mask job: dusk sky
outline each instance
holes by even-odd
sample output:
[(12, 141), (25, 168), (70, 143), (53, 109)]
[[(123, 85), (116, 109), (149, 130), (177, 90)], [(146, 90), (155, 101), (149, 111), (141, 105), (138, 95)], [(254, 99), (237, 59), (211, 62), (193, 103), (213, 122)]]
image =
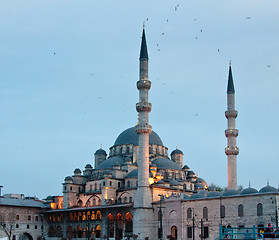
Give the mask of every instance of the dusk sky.
[(137, 114), (135, 105), (138, 101), (138, 91), (135, 85), (139, 78), (139, 55), (143, 21), (145, 25), (149, 59), (149, 79), (152, 83), (149, 100), (152, 104), (150, 123), (167, 148), (169, 154), (177, 147), (184, 152), (184, 161), (194, 172), (207, 181), (223, 187), (227, 186), (227, 158), (224, 152), (227, 142), (224, 132), (227, 127), (226, 110), (226, 93), (229, 61), (231, 60), (236, 94), (236, 109), (238, 113), (236, 128), (240, 131), (236, 141), (240, 151), (237, 159), (238, 171), (238, 184), (248, 188), (249, 180), (253, 188), (259, 189), (268, 183), (277, 188), (279, 183), (278, 173), (279, 165), (278, 148), (279, 94), (279, 0), (236, 0), (232, 1), (216, 0), (209, 1), (201, 0), (186, 1), (162, 0), (124, 1), (106, 0), (101, 1), (87, 0), (78, 1), (70, 0), (16, 0), (12, 1), (2, 0), (0, 4), (0, 105), (1, 113), (0, 154), (1, 164), (0, 185), (4, 185), (1, 193), (17, 193), (44, 198), (50, 195), (61, 195), (64, 178), (72, 174), (75, 168), (83, 169), (88, 162), (94, 167), (94, 152), (101, 147), (107, 152), (121, 132), (137, 123)]

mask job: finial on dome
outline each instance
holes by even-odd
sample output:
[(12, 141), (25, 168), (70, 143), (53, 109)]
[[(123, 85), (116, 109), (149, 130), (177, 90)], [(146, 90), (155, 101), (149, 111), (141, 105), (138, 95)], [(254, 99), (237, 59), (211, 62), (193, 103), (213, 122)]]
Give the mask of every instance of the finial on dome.
[(251, 184), (249, 180), (249, 188), (251, 188)]
[(145, 22), (143, 22), (143, 29), (145, 29)]
[(176, 149), (178, 149), (178, 146), (176, 146)]
[(231, 66), (231, 60), (229, 60), (229, 66)]
[(102, 143), (100, 146), (100, 149), (102, 149)]
[(269, 186), (269, 179), (267, 179), (267, 186)]

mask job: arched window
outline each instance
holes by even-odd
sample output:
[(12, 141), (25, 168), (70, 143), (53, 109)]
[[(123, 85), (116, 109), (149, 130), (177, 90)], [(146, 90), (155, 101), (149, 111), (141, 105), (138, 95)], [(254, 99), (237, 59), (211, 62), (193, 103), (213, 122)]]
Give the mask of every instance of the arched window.
[(192, 217), (192, 210), (193, 209), (189, 208), (187, 210), (187, 219), (191, 219)]
[(101, 226), (99, 225), (96, 226), (95, 236), (96, 238), (100, 238), (101, 236)]
[(225, 207), (226, 206), (222, 205), (220, 207), (220, 214), (221, 218), (225, 218)]
[(260, 203), (258, 203), (257, 206), (257, 216), (262, 216), (263, 214), (263, 205)]
[(129, 202), (132, 203), (132, 197), (129, 197)]
[(92, 211), (91, 218), (91, 220), (95, 220), (96, 218), (95, 213), (96, 212)]
[(93, 198), (93, 206), (96, 206), (96, 198)]
[(127, 203), (127, 197), (124, 197), (124, 203)]
[(73, 229), (70, 225), (67, 229), (67, 231), (66, 235), (68, 239), (72, 239), (74, 237), (73, 234)]
[(83, 204), (82, 200), (79, 200), (77, 204), (80, 208), (81, 206), (82, 208)]
[(94, 188), (95, 192), (97, 189), (97, 183), (95, 183)]
[(77, 232), (76, 230), (77, 233), (77, 237), (80, 238), (82, 237), (82, 230), (80, 224), (77, 228)]
[(96, 218), (97, 220), (101, 220), (101, 213), (102, 212), (98, 211), (96, 213)]
[(127, 187), (130, 188), (130, 181), (127, 181)]
[(243, 217), (244, 213), (243, 214), (244, 210), (243, 212), (243, 206), (244, 205), (240, 204), (238, 206), (238, 217)]
[(208, 208), (205, 206), (203, 209), (203, 219), (208, 219)]

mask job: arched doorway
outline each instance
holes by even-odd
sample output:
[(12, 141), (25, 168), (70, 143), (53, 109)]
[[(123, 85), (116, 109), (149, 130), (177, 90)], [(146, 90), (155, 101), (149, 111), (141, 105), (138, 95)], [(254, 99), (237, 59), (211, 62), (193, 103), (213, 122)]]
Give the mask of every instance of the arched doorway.
[(125, 216), (125, 237), (131, 237), (133, 234), (133, 225), (132, 216), (129, 211)]
[(19, 240), (33, 240), (33, 237), (28, 233), (27, 232), (23, 233), (21, 236), (20, 234)]
[(69, 226), (67, 229), (67, 234), (66, 232), (67, 239), (72, 239), (74, 237), (73, 230), (72, 226)]
[(123, 220), (123, 216), (119, 213), (118, 215), (117, 213), (116, 220), (116, 240), (119, 240), (123, 238), (123, 224), (124, 226)]
[(176, 226), (172, 226), (171, 229), (171, 236), (173, 240), (177, 240), (177, 227)]
[(50, 226), (48, 230), (48, 237), (55, 237), (55, 230), (53, 226)]
[(114, 237), (114, 219), (111, 213), (108, 215), (108, 227), (109, 225), (108, 234), (111, 239), (112, 238)]
[(100, 238), (101, 236), (101, 227), (102, 226), (98, 225), (97, 224), (95, 232), (95, 236), (96, 238)]

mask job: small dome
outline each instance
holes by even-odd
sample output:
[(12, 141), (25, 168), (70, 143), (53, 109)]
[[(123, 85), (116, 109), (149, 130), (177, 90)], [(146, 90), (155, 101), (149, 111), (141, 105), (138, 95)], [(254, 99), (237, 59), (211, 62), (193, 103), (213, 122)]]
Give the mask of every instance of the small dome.
[(255, 194), (259, 192), (255, 189), (250, 187), (247, 188), (242, 190), (240, 194), (241, 195), (251, 194)]
[(190, 168), (189, 169), (188, 165), (184, 165), (183, 168), (185, 170), (189, 170)]
[(66, 176), (68, 177), (65, 177), (64, 181), (73, 181), (73, 178), (70, 176)]
[(106, 170), (102, 173), (104, 173), (104, 175), (112, 175), (112, 173), (108, 170)]
[(204, 193), (201, 192), (203, 191), (199, 192), (195, 194), (190, 197), (191, 200), (198, 199), (200, 199), (206, 197)]
[(132, 162), (132, 158), (131, 157), (127, 157), (123, 160), (127, 163)]
[(136, 170), (132, 170), (125, 178), (138, 178), (138, 169), (134, 169)]
[[(54, 198), (54, 196), (49, 196), (51, 195), (47, 196), (46, 200), (53, 200)], [(66, 177), (65, 180), (66, 182)]]
[(159, 184), (165, 184), (165, 182), (161, 180), (160, 179), (159, 181), (155, 183)]
[(216, 190), (214, 186), (210, 186), (206, 189), (209, 191), (215, 191)]
[(203, 184), (199, 183), (195, 183), (194, 186), (195, 190), (198, 190), (203, 189), (204, 191), (205, 188)]
[[(135, 146), (138, 146), (139, 137), (134, 126), (123, 131), (117, 138), (114, 144), (114, 146), (123, 145), (127, 145), (131, 144)], [(152, 131), (149, 136), (149, 144), (152, 145), (156, 145), (163, 146), (162, 140), (160, 138), (154, 131)]]
[(278, 190), (275, 188), (269, 185), (266, 186), (261, 189), (260, 189), (259, 193), (278, 193)]
[(74, 171), (74, 174), (81, 174), (81, 170), (78, 168), (77, 167)]
[(157, 168), (157, 165), (154, 163), (153, 162), (150, 166), (150, 168)]
[(165, 158), (156, 158), (152, 163), (156, 164), (157, 168), (160, 169), (166, 169), (181, 170), (180, 166), (174, 162), (169, 159)]
[(225, 191), (222, 195), (223, 197), (234, 196), (239, 195), (239, 192), (235, 191), (237, 190), (232, 189)]
[(213, 192), (210, 192), (207, 194), (207, 198), (211, 198), (220, 197), (220, 193), (216, 191), (211, 191)]
[(189, 200), (191, 198), (186, 194), (184, 194), (183, 199), (185, 200)]
[(97, 150), (94, 155), (100, 154), (103, 155), (107, 155), (106, 151), (100, 148), (100, 149)]
[(182, 185), (182, 184), (175, 180), (170, 180), (169, 182), (171, 186), (178, 186)]
[(85, 167), (85, 169), (92, 169), (92, 165), (91, 164), (87, 164)]
[(181, 150), (177, 149), (176, 149), (172, 151), (170, 155), (173, 156), (171, 155), (178, 154), (182, 154), (183, 156), (183, 152)]
[(191, 178), (195, 177), (195, 173), (191, 170), (189, 172), (188, 170), (187, 177), (187, 178)]
[(114, 156), (116, 157), (112, 157), (105, 160), (99, 164), (96, 168), (97, 170), (106, 169), (113, 169), (113, 166), (120, 166), (124, 164), (125, 164), (124, 160), (123, 158), (119, 156)]

